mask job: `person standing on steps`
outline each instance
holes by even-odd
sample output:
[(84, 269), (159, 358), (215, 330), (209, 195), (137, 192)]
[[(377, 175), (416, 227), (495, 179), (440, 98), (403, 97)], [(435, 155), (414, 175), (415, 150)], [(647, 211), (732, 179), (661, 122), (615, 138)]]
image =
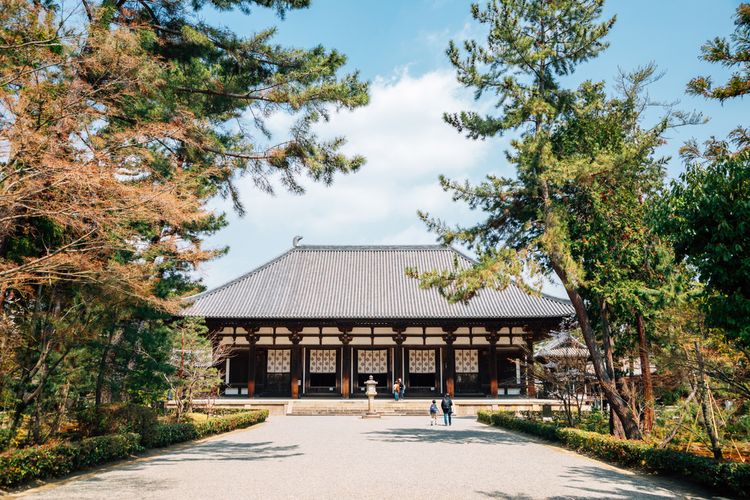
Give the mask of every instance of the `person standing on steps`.
[(441, 402), (441, 408), (443, 412), (444, 421), (444, 425), (448, 426), (452, 425), (452, 420), (451, 416), (453, 411), (453, 403), (449, 393), (445, 393), (444, 397)]
[(405, 389), (405, 385), (400, 377), (399, 379), (398, 377), (399, 397), (397, 398), (403, 400), (404, 398)]
[(394, 383), (393, 388), (393, 392), (395, 400), (395, 401), (399, 401), (400, 387), (400, 379), (399, 379)]

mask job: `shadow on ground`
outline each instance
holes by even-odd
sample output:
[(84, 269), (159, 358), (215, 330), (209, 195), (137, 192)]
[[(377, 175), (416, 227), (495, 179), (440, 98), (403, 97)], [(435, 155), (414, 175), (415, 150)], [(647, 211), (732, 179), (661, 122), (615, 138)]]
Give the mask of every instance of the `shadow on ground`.
[(141, 470), (147, 470), (152, 467), (167, 464), (178, 464), (194, 461), (243, 461), (250, 462), (283, 458), (304, 455), (297, 451), (298, 445), (278, 446), (273, 446), (271, 441), (263, 442), (241, 443), (225, 440), (215, 440), (195, 445), (188, 446), (182, 449), (164, 450), (164, 454), (120, 466), (108, 473), (84, 478), (81, 482), (95, 487), (100, 483), (106, 486), (108, 490), (132, 493), (140, 491), (147, 491), (151, 492), (172, 489), (175, 485), (175, 481), (166, 479), (147, 479), (126, 473)]
[(518, 444), (526, 444), (510, 433), (476, 430), (463, 430), (450, 427), (437, 426), (425, 428), (400, 428), (369, 432), (367, 434), (369, 440), (397, 443), (412, 442), (452, 443), (457, 444), (505, 444), (509, 445)]
[(193, 461), (220, 461), (224, 460), (241, 461), (253, 461), (284, 458), (304, 454), (296, 451), (299, 445), (274, 446), (272, 441), (244, 443), (226, 440), (214, 440), (180, 450), (176, 450), (170, 453), (154, 457), (149, 460), (132, 464), (128, 467), (156, 465), (167, 463)]
[[(575, 490), (576, 494), (560, 496), (550, 496), (545, 500), (550, 500), (602, 498), (653, 499), (676, 498), (711, 498), (711, 495), (693, 491), (689, 493), (685, 491), (675, 483), (662, 485), (658, 483), (666, 480), (659, 478), (649, 478), (645, 481), (643, 477), (623, 473), (613, 470), (592, 466), (571, 466), (561, 477), (566, 480), (566, 486)], [(512, 500), (530, 500), (534, 497), (523, 494), (510, 494), (499, 491), (482, 491), (476, 490), (476, 494), (489, 498)], [(591, 483), (598, 484), (597, 488), (590, 487)]]
[[(576, 466), (568, 468), (568, 472), (562, 476), (570, 485), (580, 491), (588, 491), (594, 494), (608, 494), (618, 490), (613, 487), (617, 485), (631, 485), (641, 498), (658, 498), (657, 492), (663, 495), (681, 493), (687, 496), (689, 490), (691, 498), (709, 498), (713, 495), (699, 487), (684, 481), (677, 482), (661, 476), (649, 476), (644, 482), (644, 472), (638, 475), (624, 474), (620, 472), (600, 467), (588, 466)], [(600, 485), (602, 489), (586, 487), (578, 483), (586, 483), (591, 484), (591, 478)], [(681, 484), (685, 487), (680, 488)]]

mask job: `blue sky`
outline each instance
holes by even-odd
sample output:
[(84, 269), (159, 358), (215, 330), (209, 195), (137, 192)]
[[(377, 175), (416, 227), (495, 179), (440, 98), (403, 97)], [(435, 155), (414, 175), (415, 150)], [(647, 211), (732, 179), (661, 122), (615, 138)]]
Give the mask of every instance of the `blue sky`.
[[(466, 109), (485, 109), (490, 103), (474, 103), (469, 90), (459, 88), (444, 52), (450, 39), (482, 38), (481, 28), (470, 20), (469, 2), (452, 0), (313, 0), (311, 8), (288, 13), (282, 21), (271, 12), (257, 7), (249, 16), (239, 13), (208, 13), (205, 20), (247, 35), (277, 25), (276, 43), (306, 48), (319, 44), (342, 51), (348, 58), (347, 71), (359, 70), (362, 78), (371, 82), (371, 104), (366, 108), (339, 114), (319, 128), (320, 136), (345, 135), (349, 140), (345, 151), (366, 155), (368, 162), (357, 174), (339, 177), (330, 188), (306, 182), (307, 193), (300, 197), (278, 191), (275, 197), (257, 191), (248, 180), (239, 182), (248, 212), (242, 219), (231, 213), (229, 226), (208, 240), (209, 247), (229, 245), (229, 254), (202, 267), (199, 274), (211, 288), (254, 268), (289, 248), (294, 235), (302, 235), (306, 244), (417, 244), (434, 242), (434, 236), (426, 232), (416, 215), (416, 209), (425, 209), (449, 222), (468, 223), (480, 216), (455, 203), (436, 184), (440, 173), (456, 178), (478, 179), (491, 172), (513, 175), (502, 154), (509, 138), (476, 142), (465, 139), (439, 119), (442, 112)], [(653, 99), (666, 102), (680, 101), (681, 109), (702, 111), (710, 120), (708, 124), (671, 131), (662, 153), (674, 157), (669, 165), (669, 176), (677, 176), (683, 168), (675, 152), (690, 137), (702, 141), (712, 135), (722, 137), (750, 116), (749, 101), (735, 101), (722, 105), (684, 94), (686, 81), (697, 75), (712, 75), (719, 82), (728, 71), (698, 60), (700, 46), (708, 39), (732, 33), (732, 16), (740, 0), (610, 0), (605, 6), (605, 14), (618, 16), (609, 38), (610, 48), (596, 59), (582, 65), (569, 80), (571, 86), (586, 79), (612, 81), (619, 69), (630, 70), (653, 61), (665, 75), (649, 89)], [(291, 118), (277, 115), (270, 120), (270, 128), (281, 138)], [(217, 200), (212, 206), (230, 213), (229, 205)], [(551, 284), (546, 290), (560, 296), (560, 289)]]

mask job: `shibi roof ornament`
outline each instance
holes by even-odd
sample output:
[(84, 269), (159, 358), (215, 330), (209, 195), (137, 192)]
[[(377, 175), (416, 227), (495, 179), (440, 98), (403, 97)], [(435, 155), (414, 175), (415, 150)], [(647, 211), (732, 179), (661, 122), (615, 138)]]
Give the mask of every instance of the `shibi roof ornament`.
[(295, 248), (299, 245), (300, 240), (304, 239), (303, 238), (303, 236), (298, 235), (293, 238), (293, 242), (292, 243)]

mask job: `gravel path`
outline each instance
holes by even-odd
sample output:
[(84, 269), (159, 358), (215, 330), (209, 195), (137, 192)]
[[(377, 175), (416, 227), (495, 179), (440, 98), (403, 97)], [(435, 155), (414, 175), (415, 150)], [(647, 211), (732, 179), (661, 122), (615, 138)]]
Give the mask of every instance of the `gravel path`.
[(400, 498), (418, 499), (465, 498), (644, 498), (703, 497), (701, 491), (666, 480), (632, 473), (520, 435), (485, 426), (470, 418), (455, 419), (452, 427), (429, 427), (427, 417), (396, 417), (368, 420), (351, 417), (274, 417), (266, 423), (251, 429), (225, 434), (196, 444), (177, 447), (152, 456), (111, 466), (102, 470), (25, 492), (23, 498), (53, 499), (120, 499), (295, 498), (377, 499)]

